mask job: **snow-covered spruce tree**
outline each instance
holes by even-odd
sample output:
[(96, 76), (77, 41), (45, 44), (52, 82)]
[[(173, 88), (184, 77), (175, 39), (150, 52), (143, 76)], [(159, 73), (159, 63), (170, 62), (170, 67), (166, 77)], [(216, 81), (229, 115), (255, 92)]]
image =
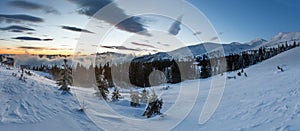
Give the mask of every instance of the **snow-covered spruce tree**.
[(69, 85), (73, 84), (72, 83), (72, 71), (68, 68), (67, 64), (67, 60), (65, 56), (63, 68), (61, 72), (61, 79), (57, 80), (56, 84), (60, 87), (59, 90), (61, 90), (65, 92), (65, 91), (68, 92), (70, 91), (70, 89)]
[(107, 96), (109, 93), (108, 87), (109, 87), (107, 80), (104, 78), (104, 75), (99, 75), (99, 78), (97, 82), (97, 90), (96, 95), (104, 99), (104, 100), (108, 100)]
[(21, 72), (19, 80), (20, 80), (24, 82), (26, 82), (25, 79), (26, 79), (24, 75), (24, 68), (21, 68)]
[(111, 97), (112, 101), (117, 101), (121, 98), (121, 94), (119, 93), (119, 89), (116, 87), (115, 87), (113, 92), (112, 93), (112, 99)]
[(161, 114), (160, 110), (162, 109), (163, 101), (163, 99), (158, 99), (157, 95), (155, 94), (154, 90), (152, 91), (153, 93), (150, 98), (149, 100), (149, 104), (148, 104), (146, 109), (143, 114), (143, 116), (147, 116), (147, 118), (149, 118), (153, 115), (157, 114), (159, 115)]
[(141, 103), (147, 103), (148, 101), (148, 92), (144, 89), (141, 94)]
[(138, 92), (133, 92), (131, 89), (130, 95), (131, 94), (130, 96), (131, 100), (130, 105), (134, 107), (141, 105), (139, 104), (140, 100), (140, 97)]

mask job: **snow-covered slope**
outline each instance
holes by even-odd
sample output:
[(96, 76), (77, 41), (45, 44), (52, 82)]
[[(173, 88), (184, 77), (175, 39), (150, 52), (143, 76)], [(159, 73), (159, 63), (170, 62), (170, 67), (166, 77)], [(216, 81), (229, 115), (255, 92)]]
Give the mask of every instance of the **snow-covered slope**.
[[(25, 130), (37, 131), (41, 130), (50, 131), (55, 129), (60, 130), (83, 130), (98, 129), (95, 125), (86, 123), (92, 123), (85, 114), (78, 111), (79, 107), (80, 107), (75, 96), (67, 95), (62, 95), (55, 84), (55, 82), (37, 74), (44, 74), (42, 73), (33, 73), (33, 76), (26, 75), (26, 82), (19, 80), (20, 72), (19, 74), (19, 69), (12, 69), (8, 70), (1, 65), (0, 70), (0, 130), (8, 130), (12, 131), (14, 130), (18, 131)], [(12, 76), (12, 73), (16, 73), (19, 75), (17, 77)]]
[[(299, 67), (300, 63), (299, 59), (300, 55), (300, 48), (296, 48), (278, 55), (275, 57), (246, 69), (248, 77), (239, 77), (235, 80), (233, 79), (227, 80), (224, 94), (221, 102), (217, 110), (210, 120), (203, 125), (196, 124), (200, 113), (200, 110), (206, 98), (200, 95), (197, 101), (195, 107), (189, 115), (187, 119), (177, 126), (176, 130), (182, 130), (186, 128), (201, 130), (300, 130), (299, 122), (300, 120), (300, 86), (299, 88), (300, 81), (299, 77), (300, 71)], [(205, 92), (206, 94), (210, 83), (206, 80), (201, 80), (200, 92)], [(282, 66), (285, 71), (281, 72), (276, 69), (277, 66)], [(233, 72), (228, 74), (228, 75), (232, 76), (237, 74)]]
[[(109, 102), (106, 107), (103, 102), (96, 100), (92, 94), (93, 90), (86, 90), (79, 95), (80, 99), (86, 100), (87, 113), (94, 122), (102, 128), (108, 130), (120, 129), (125, 130), (167, 130), (171, 129), (176, 130), (224, 130), (228, 131), (235, 130), (299, 130), (300, 112), (300, 104), (299, 100), (300, 94), (300, 89), (299, 87), (300, 81), (297, 77), (300, 73), (300, 62), (298, 58), (300, 55), (300, 48), (295, 48), (244, 70), (248, 73), (248, 77), (242, 76), (238, 77), (235, 72), (228, 73), (227, 76), (236, 76), (238, 79), (227, 79), (225, 91), (219, 106), (213, 116), (205, 124), (199, 124), (198, 120), (203, 106), (207, 97), (211, 85), (212, 79), (220, 79), (220, 75), (207, 79), (186, 81), (171, 86), (170, 90), (161, 90), (162, 86), (153, 87), (164, 101), (162, 112), (166, 114), (163, 118), (157, 117), (145, 121), (145, 117), (141, 116), (146, 105), (135, 108), (129, 106), (129, 91), (125, 89), (121, 89), (122, 95), (126, 98), (118, 102), (114, 103)], [(285, 71), (281, 72), (277, 70), (277, 66), (283, 67)], [(196, 97), (193, 97), (195, 93), (200, 94)], [(134, 91), (141, 91), (139, 88)], [(194, 104), (194, 98), (196, 101)]]
[[(238, 130), (300, 130), (299, 122), (300, 120), (300, 90), (299, 86), (300, 62), (298, 58), (300, 57), (300, 48), (298, 47), (278, 55), (270, 59), (245, 69), (249, 77), (241, 76), (236, 79), (227, 79), (225, 90), (221, 101), (214, 115), (205, 124), (198, 124), (199, 116), (208, 94), (211, 84), (211, 80), (220, 78), (220, 75), (206, 79), (185, 81), (174, 85), (170, 85), (170, 89), (166, 90), (162, 90), (162, 86), (153, 87), (158, 95), (164, 100), (162, 112), (166, 115), (163, 117), (156, 117), (147, 119), (141, 115), (146, 105), (135, 108), (129, 106), (129, 90), (125, 89), (120, 89), (124, 98), (118, 102), (110, 102), (106, 103), (95, 96), (93, 89), (85, 89), (77, 87), (72, 87), (73, 96), (69, 95), (61, 95), (53, 81), (44, 78), (37, 75), (29, 76), (25, 83), (12, 76), (12, 72), (16, 72), (18, 70), (7, 70), (3, 67), (0, 68), (0, 80), (1, 84), (0, 89), (0, 130), (64, 130), (99, 130), (96, 125), (107, 130), (167, 130), (171, 129), (176, 130)], [(76, 98), (80, 101), (85, 101), (86, 113), (78, 112), (79, 107), (79, 103)], [(281, 72), (277, 70), (277, 66), (283, 67), (285, 71)], [(236, 76), (236, 72), (227, 73), (228, 76)], [(194, 93), (198, 93), (198, 97), (193, 97)], [(140, 91), (140, 89), (134, 89), (134, 91)]]
[(288, 42), (290, 45), (290, 43), (295, 41), (298, 42), (300, 41), (300, 32), (281, 32), (279, 33), (275, 36), (263, 44), (261, 45), (264, 46), (272, 46), (280, 44), (285, 44), (283, 43)]
[(267, 42), (267, 40), (260, 38), (256, 38), (258, 39), (255, 39), (249, 42), (246, 43), (244, 43), (253, 47), (257, 47), (262, 45)]

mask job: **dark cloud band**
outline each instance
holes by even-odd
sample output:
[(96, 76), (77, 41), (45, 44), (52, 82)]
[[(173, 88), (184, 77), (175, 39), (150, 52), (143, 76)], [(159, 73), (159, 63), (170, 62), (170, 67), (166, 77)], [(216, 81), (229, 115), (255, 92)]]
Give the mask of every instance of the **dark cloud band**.
[(128, 48), (124, 46), (101, 46), (102, 48), (113, 49), (123, 50), (136, 51), (141, 51), (138, 49)]
[(158, 49), (154, 46), (146, 44), (141, 44), (136, 42), (132, 42), (130, 43), (134, 45), (147, 47)]
[(39, 4), (30, 2), (29, 1), (25, 1), (15, 0), (17, 1), (12, 1), (8, 2), (8, 6), (9, 5), (13, 7), (19, 8), (27, 10), (40, 10), (46, 13), (59, 14), (60, 14), (59, 11), (56, 10), (49, 6)]
[(41, 18), (29, 15), (23, 14), (16, 14), (12, 15), (4, 14), (0, 14), (0, 22), (15, 23), (27, 22), (31, 22), (38, 23), (43, 22), (45, 21)]
[[(86, 15), (91, 17), (101, 9), (109, 4), (110, 4), (111, 12), (108, 13), (110, 14), (105, 14), (100, 17), (95, 16), (96, 19), (102, 20), (115, 26), (119, 29), (129, 32), (136, 33), (140, 33), (142, 34), (147, 31), (145, 27), (139, 19), (141, 18), (139, 17), (132, 17), (126, 14), (124, 10), (120, 8), (110, 0), (68, 0), (76, 4), (79, 8), (77, 12), (80, 14)], [(120, 22), (118, 20), (123, 18), (124, 19), (126, 19), (124, 21)]]
[(30, 28), (22, 26), (17, 25), (13, 25), (11, 26), (0, 28), (0, 30), (5, 31), (18, 32), (31, 31), (35, 31), (35, 29)]
[(35, 37), (31, 37), (23, 36), (21, 37), (15, 37), (11, 39), (15, 39), (18, 40), (31, 41), (51, 41), (54, 40), (49, 38), (43, 39)]
[(78, 32), (92, 33), (94, 33), (88, 30), (76, 27), (68, 26), (61, 26), (61, 28), (66, 30)]

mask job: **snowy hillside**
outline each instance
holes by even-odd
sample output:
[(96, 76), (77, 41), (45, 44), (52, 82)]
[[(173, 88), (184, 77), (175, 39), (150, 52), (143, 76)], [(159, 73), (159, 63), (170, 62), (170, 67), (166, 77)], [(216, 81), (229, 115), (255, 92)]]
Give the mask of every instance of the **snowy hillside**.
[[(216, 111), (208, 121), (203, 124), (199, 124), (199, 117), (211, 85), (211, 80), (221, 78), (220, 75), (206, 79), (185, 81), (178, 84), (170, 85), (170, 89), (166, 90), (162, 90), (162, 86), (153, 87), (155, 91), (164, 101), (162, 112), (165, 114), (163, 118), (158, 116), (150, 119), (141, 116), (145, 108), (145, 103), (138, 107), (133, 107), (129, 106), (130, 100), (128, 89), (120, 89), (121, 93), (124, 98), (117, 102), (105, 102), (96, 97), (93, 89), (85, 89), (78, 87), (72, 87), (71, 91), (73, 95), (61, 95), (53, 81), (47, 79), (36, 74), (32, 76), (28, 76), (25, 83), (10, 75), (18, 69), (11, 70), (7, 70), (3, 67), (0, 68), (0, 99), (0, 130), (50, 130), (101, 130), (96, 127), (98, 126), (105, 130), (127, 130), (129, 131), (138, 130), (224, 130), (228, 131), (235, 130), (300, 130), (299, 122), (300, 120), (300, 90), (299, 86), (300, 82), (299, 77), (300, 71), (299, 66), (300, 48), (298, 47), (278, 55), (268, 60), (245, 69), (249, 77), (241, 76), (236, 76), (235, 71), (225, 75), (230, 76), (235, 76), (237, 79), (227, 79), (224, 93), (221, 101)], [(86, 109), (84, 113), (78, 111), (80, 101), (84, 101)], [(284, 72), (278, 71), (277, 66), (283, 67)], [(135, 91), (142, 91), (139, 89), (132, 89)]]
[[(210, 120), (203, 125), (197, 125), (197, 121), (200, 113), (200, 110), (205, 100), (205, 96), (199, 96), (196, 103), (197, 103), (187, 119), (176, 128), (178, 130), (182, 130), (188, 127), (192, 129), (207, 130), (299, 130), (300, 128), (299, 124), (300, 118), (300, 104), (299, 100), (300, 94), (300, 90), (299, 86), (300, 82), (298, 78), (300, 71), (299, 67), (300, 65), (299, 59), (300, 53), (300, 48), (296, 48), (278, 55), (271, 59), (251, 67), (245, 70), (249, 76), (247, 77), (243, 76), (236, 79), (231, 79), (226, 81), (226, 85), (225, 92), (222, 98), (222, 100), (217, 110)], [(209, 86), (209, 80), (200, 80), (201, 82), (200, 93), (206, 94)], [(281, 72), (276, 69), (276, 66), (282, 66), (285, 71)], [(231, 76), (237, 75), (233, 72), (227, 75)]]
[[(0, 126), (0, 130), (20, 131), (23, 130), (38, 131), (42, 129), (46, 131), (52, 131), (54, 126), (58, 130), (89, 130), (98, 129), (95, 125), (86, 123), (92, 123), (85, 115), (84, 113), (78, 112), (79, 107), (79, 103), (75, 96), (67, 95), (61, 95), (61, 91), (58, 91), (54, 81), (48, 79), (37, 74), (45, 74), (43, 73), (35, 73), (31, 76), (25, 74), (26, 82), (19, 80), (20, 72), (19, 74), (19, 69), (12, 69), (8, 70), (4, 67), (0, 66), (0, 71)], [(12, 76), (12, 73), (17, 73), (18, 75), (16, 77)]]
[(281, 32), (279, 33), (275, 36), (263, 44), (262, 46), (271, 46), (280, 44), (284, 44), (286, 42), (290, 43), (291, 42), (295, 42), (293, 41), (299, 42), (300, 40), (300, 32)]
[[(235, 72), (228, 73), (227, 76), (236, 76), (238, 79), (227, 79), (225, 90), (222, 100), (214, 115), (210, 118), (208, 122), (202, 125), (198, 123), (202, 107), (203, 107), (211, 85), (211, 80), (221, 78), (221, 76), (216, 76), (212, 78), (199, 80), (186, 81), (181, 84), (171, 85), (172, 88), (164, 92), (161, 97), (164, 98), (165, 103), (163, 111), (166, 111), (166, 117), (158, 122), (162, 125), (159, 127), (154, 127), (142, 126), (140, 129), (138, 124), (133, 124), (125, 121), (126, 124), (122, 123), (118, 125), (131, 125), (125, 128), (131, 130), (141, 129), (144, 130), (167, 130), (173, 128), (165, 126), (169, 123), (179, 120), (179, 114), (184, 114), (183, 109), (187, 109), (193, 102), (192, 92), (180, 93), (180, 87), (185, 88), (190, 88), (196, 91), (200, 83), (200, 86), (196, 102), (191, 111), (183, 121), (174, 128), (174, 130), (224, 130), (228, 131), (235, 130), (299, 130), (300, 112), (300, 104), (299, 100), (300, 94), (300, 89), (299, 87), (300, 81), (297, 77), (300, 73), (300, 63), (298, 59), (300, 55), (300, 48), (296, 48), (278, 55), (268, 60), (245, 69), (249, 77), (242, 76), (238, 77)], [(190, 97), (187, 99), (175, 101), (178, 92), (181, 97)], [(168, 109), (172, 110), (171, 105), (175, 105), (179, 106), (179, 111), (169, 111)], [(109, 116), (115, 118), (109, 122), (119, 121), (120, 117), (114, 116)], [(285, 70), (284, 72), (278, 71), (277, 66), (282, 66)], [(149, 121), (155, 123), (157, 119), (154, 119)], [(131, 116), (135, 118), (139, 113), (135, 114)], [(112, 129), (104, 125), (103, 125), (103, 128)], [(115, 112), (120, 112), (118, 107)], [(156, 89), (161, 89), (161, 87), (156, 87)]]
[(192, 54), (194, 56), (201, 55), (207, 52), (207, 48), (213, 48), (211, 49), (217, 48), (221, 46), (223, 46), (225, 55), (233, 54), (234, 53), (238, 53), (244, 50), (250, 49), (253, 47), (251, 46), (246, 44), (242, 44), (237, 42), (232, 42), (234, 43), (226, 44), (222, 44), (222, 45), (215, 43), (204, 43), (196, 45), (189, 46), (186, 48), (181, 48), (173, 51), (168, 54), (170, 54), (176, 58), (180, 58), (186, 56), (190, 56)]
[(255, 39), (249, 42), (246, 43), (244, 43), (253, 47), (259, 47), (265, 43), (267, 42), (267, 40), (260, 38), (256, 38), (258, 39)]

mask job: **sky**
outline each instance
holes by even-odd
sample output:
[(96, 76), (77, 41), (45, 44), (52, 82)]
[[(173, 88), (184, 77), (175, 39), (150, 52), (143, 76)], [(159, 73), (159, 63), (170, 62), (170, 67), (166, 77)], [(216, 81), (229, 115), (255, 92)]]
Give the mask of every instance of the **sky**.
[(269, 39), (273, 36), (280, 32), (291, 32), (300, 31), (300, 1), (296, 0), (186, 0), (175, 0), (171, 1), (167, 0), (154, 0), (150, 2), (135, 0), (128, 1), (124, 0), (118, 1), (102, 0), (0, 0), (0, 54), (80, 54), (113, 51), (123, 53), (149, 53), (161, 51), (170, 51), (180, 47), (205, 42), (227, 43), (234, 42), (239, 42), (244, 43), (257, 38)]
[(208, 18), (217, 30), (222, 33), (221, 39), (226, 42), (234, 41), (241, 42), (246, 42), (258, 37), (261, 38), (268, 39), (272, 37), (280, 32), (293, 32), (300, 31), (300, 14), (297, 12), (300, 12), (300, 0), (187, 0), (195, 6), (201, 10)]

